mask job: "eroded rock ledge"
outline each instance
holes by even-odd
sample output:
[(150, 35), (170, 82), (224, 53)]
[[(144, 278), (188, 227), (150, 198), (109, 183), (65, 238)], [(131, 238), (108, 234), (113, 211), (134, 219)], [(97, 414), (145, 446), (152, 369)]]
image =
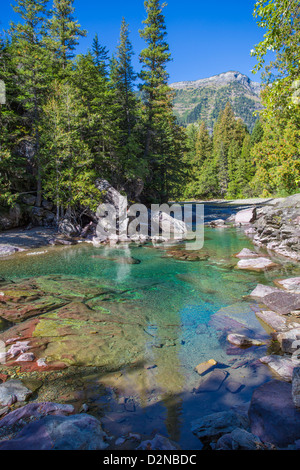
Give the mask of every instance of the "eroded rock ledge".
[(258, 246), (263, 246), (281, 255), (300, 261), (300, 193), (278, 201), (272, 206), (267, 205), (256, 210), (256, 219), (252, 224), (251, 229), (244, 232), (253, 238), (253, 243)]

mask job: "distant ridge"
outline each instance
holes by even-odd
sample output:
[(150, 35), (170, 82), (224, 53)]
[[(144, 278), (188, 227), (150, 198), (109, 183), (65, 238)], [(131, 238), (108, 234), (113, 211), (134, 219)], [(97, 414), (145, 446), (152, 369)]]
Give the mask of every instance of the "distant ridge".
[(174, 102), (174, 111), (178, 120), (181, 125), (186, 125), (200, 121), (205, 121), (208, 127), (211, 131), (220, 111), (223, 109), (229, 100), (237, 117), (241, 117), (251, 132), (257, 118), (252, 114), (262, 108), (260, 97), (261, 85), (257, 82), (252, 81), (249, 77), (237, 71), (227, 71), (211, 77), (192, 81), (183, 81), (170, 84), (170, 87), (175, 90), (176, 94)]

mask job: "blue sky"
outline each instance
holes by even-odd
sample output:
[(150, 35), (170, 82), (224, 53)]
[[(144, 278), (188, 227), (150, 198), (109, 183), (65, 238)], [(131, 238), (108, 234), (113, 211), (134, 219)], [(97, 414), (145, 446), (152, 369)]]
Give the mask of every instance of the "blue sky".
[[(169, 44), (173, 60), (168, 66), (171, 82), (186, 80), (194, 80), (207, 77), (230, 70), (237, 70), (247, 75), (255, 81), (260, 81), (260, 74), (252, 75), (251, 71), (255, 65), (255, 59), (250, 57), (250, 50), (263, 38), (263, 30), (257, 27), (256, 21), (252, 16), (255, 0), (169, 0), (168, 4), (164, 11), (167, 27)], [(133, 64), (138, 72), (140, 66), (138, 56), (140, 51), (144, 46), (144, 42), (139, 36), (138, 30), (143, 27), (142, 22), (146, 17), (143, 0), (75, 0), (74, 5), (76, 9), (75, 15), (82, 27), (88, 31), (87, 37), (82, 39), (78, 48), (78, 52), (84, 52), (90, 47), (93, 37), (97, 33), (102, 44), (106, 46), (113, 53), (118, 41), (121, 20), (123, 15), (130, 26), (131, 38), (135, 54)], [(0, 29), (7, 29), (11, 20), (18, 21), (18, 16), (13, 11), (11, 6), (15, 0), (1, 0), (0, 17)]]

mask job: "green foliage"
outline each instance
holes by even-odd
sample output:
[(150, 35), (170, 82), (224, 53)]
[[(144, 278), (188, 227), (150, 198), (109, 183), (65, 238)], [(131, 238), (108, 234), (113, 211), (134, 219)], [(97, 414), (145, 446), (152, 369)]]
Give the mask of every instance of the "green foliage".
[[(265, 87), (262, 94), (262, 98), (265, 108), (260, 114), (262, 130), (259, 137), (255, 139), (255, 144), (252, 153), (256, 163), (256, 173), (252, 182), (252, 187), (257, 193), (265, 195), (275, 194), (291, 194), (300, 190), (299, 166), (300, 162), (299, 140), (300, 120), (299, 82), (300, 70), (300, 51), (299, 47), (300, 37), (300, 11), (299, 2), (295, 0), (272, 0), (266, 1), (260, 0), (255, 5), (254, 16), (259, 19), (258, 25), (266, 30), (263, 41), (258, 44), (252, 52), (258, 61), (254, 71), (258, 71), (264, 67), (264, 77)], [(275, 58), (265, 67), (265, 56), (270, 49)]]

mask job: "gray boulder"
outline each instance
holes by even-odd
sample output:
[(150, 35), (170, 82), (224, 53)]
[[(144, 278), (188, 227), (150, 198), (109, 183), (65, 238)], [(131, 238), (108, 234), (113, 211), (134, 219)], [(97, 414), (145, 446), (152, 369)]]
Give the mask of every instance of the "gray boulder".
[(66, 416), (56, 416), (50, 415), (40, 419), (27, 425), (12, 439), (0, 442), (0, 450), (104, 450), (108, 445), (105, 441), (106, 435), (102, 429), (100, 422), (95, 418), (86, 414)]
[(244, 429), (237, 428), (231, 434), (226, 434), (219, 439), (216, 445), (215, 450), (246, 450), (250, 451), (261, 450), (265, 450), (266, 446), (262, 443), (259, 437), (254, 435), (255, 434), (250, 433)]
[(0, 384), (0, 403), (5, 406), (8, 406), (16, 402), (24, 402), (32, 395), (32, 391), (27, 388), (23, 384), (20, 380), (13, 380), (15, 379)]
[(300, 310), (300, 294), (294, 294), (283, 291), (280, 292), (273, 292), (264, 296), (262, 300), (264, 304), (272, 310), (279, 313), (283, 315), (288, 314), (294, 311)]
[(249, 423), (247, 416), (238, 413), (232, 410), (228, 410), (230, 411), (225, 411), (211, 414), (203, 417), (192, 422), (192, 426), (191, 430), (193, 434), (197, 436), (202, 442), (210, 442), (219, 439), (222, 435), (230, 433), (238, 428), (248, 429)]
[(284, 448), (293, 443), (300, 438), (300, 412), (294, 405), (292, 397), (292, 384), (277, 380), (273, 380), (261, 386), (254, 391), (248, 413), (251, 427), (251, 432), (259, 437), (261, 441), (270, 443), (280, 448)]

